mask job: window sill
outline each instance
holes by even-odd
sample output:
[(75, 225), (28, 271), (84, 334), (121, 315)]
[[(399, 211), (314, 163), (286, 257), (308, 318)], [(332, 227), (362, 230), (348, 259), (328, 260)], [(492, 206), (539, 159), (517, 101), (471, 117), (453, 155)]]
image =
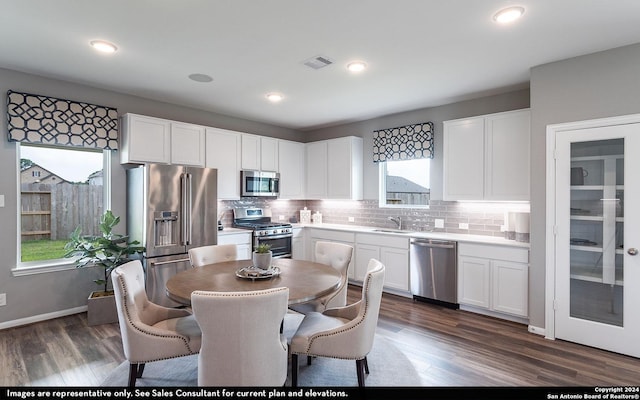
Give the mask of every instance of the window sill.
[(74, 260), (66, 259), (62, 259), (58, 260), (39, 261), (20, 263), (17, 268), (12, 269), (13, 276), (25, 276), (46, 273), (75, 269), (76, 268)]

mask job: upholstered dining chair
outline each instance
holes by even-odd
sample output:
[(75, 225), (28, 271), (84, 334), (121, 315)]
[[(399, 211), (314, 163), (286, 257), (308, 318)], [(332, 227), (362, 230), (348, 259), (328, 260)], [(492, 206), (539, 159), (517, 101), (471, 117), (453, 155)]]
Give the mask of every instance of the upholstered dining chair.
[(348, 275), (348, 268), (352, 258), (353, 252), (353, 247), (348, 245), (334, 242), (318, 241), (315, 247), (315, 262), (321, 263), (332, 267), (342, 274), (341, 288), (336, 292), (316, 300), (305, 303), (294, 305), (290, 307), (294, 311), (305, 314), (312, 311), (321, 312), (328, 308), (341, 307), (346, 305), (347, 299)]
[(356, 368), (359, 387), (364, 387), (364, 375), (369, 373), (367, 357), (373, 345), (380, 307), (385, 271), (385, 266), (377, 260), (370, 259), (364, 281), (361, 299), (355, 303), (344, 307), (327, 309), (323, 313), (313, 312), (306, 314), (302, 322), (291, 339), (290, 349), (291, 353), (291, 380), (293, 388), (297, 386), (298, 370), (298, 355), (306, 355), (309, 361), (311, 356), (352, 360), (356, 360)]
[(285, 287), (271, 289), (239, 292), (194, 291), (191, 295), (192, 308), (196, 319), (202, 331), (202, 345), (198, 360), (198, 386), (284, 386), (287, 374), (288, 352), (287, 341), (281, 331), (284, 317), (287, 312), (289, 289)]
[(146, 294), (144, 284), (144, 273), (140, 260), (134, 260), (120, 266), (112, 271), (112, 279), (125, 358), (130, 362), (129, 386), (134, 387), (137, 378), (142, 378), (145, 363), (167, 359), (195, 354), (199, 352), (201, 344), (201, 331), (194, 317), (187, 310), (169, 308), (158, 305), (149, 301)]
[(222, 244), (220, 245), (212, 245), (193, 248), (189, 249), (188, 253), (190, 262), (193, 267), (197, 267), (218, 262), (232, 261), (237, 259), (237, 246), (234, 244)]

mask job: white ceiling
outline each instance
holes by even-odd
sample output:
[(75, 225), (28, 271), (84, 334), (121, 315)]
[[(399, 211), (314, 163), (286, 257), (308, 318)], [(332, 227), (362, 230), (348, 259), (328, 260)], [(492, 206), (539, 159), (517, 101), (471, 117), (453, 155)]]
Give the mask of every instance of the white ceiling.
[[(106, 1), (54, 0), (3, 0), (0, 15), (0, 67), (8, 68), (290, 128), (306, 130), (453, 102), (528, 87), (529, 70), (532, 66), (640, 42), (640, 0), (193, 0), (112, 0)], [(511, 25), (501, 26), (492, 21), (493, 13), (511, 4), (525, 6), (524, 18)], [(98, 54), (87, 45), (94, 38), (112, 41), (120, 48), (112, 55)], [(303, 65), (304, 60), (320, 55), (330, 58), (335, 63), (317, 71)], [(364, 59), (370, 67), (357, 76), (347, 71), (345, 65), (353, 59)], [(272, 91), (282, 92), (286, 98), (278, 104), (267, 103), (265, 93)], [(197, 83), (187, 78), (192, 73), (208, 74), (215, 79), (209, 83)]]

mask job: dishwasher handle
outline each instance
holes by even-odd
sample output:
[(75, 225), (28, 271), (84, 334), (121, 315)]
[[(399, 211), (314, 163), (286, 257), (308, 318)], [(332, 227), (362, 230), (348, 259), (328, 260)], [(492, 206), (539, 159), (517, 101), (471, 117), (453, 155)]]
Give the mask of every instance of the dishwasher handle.
[(430, 241), (416, 240), (412, 240), (410, 244), (413, 245), (422, 247), (433, 248), (440, 248), (451, 249), (456, 247), (456, 243), (455, 242), (445, 241)]

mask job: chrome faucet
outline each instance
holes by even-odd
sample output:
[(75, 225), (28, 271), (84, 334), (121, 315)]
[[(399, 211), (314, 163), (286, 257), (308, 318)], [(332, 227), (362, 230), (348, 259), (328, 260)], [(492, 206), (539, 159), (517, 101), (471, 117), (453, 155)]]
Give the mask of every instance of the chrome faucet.
[(399, 230), (400, 229), (401, 231), (402, 227), (402, 220), (400, 216), (396, 217), (388, 217), (388, 221), (389, 220), (396, 223)]

